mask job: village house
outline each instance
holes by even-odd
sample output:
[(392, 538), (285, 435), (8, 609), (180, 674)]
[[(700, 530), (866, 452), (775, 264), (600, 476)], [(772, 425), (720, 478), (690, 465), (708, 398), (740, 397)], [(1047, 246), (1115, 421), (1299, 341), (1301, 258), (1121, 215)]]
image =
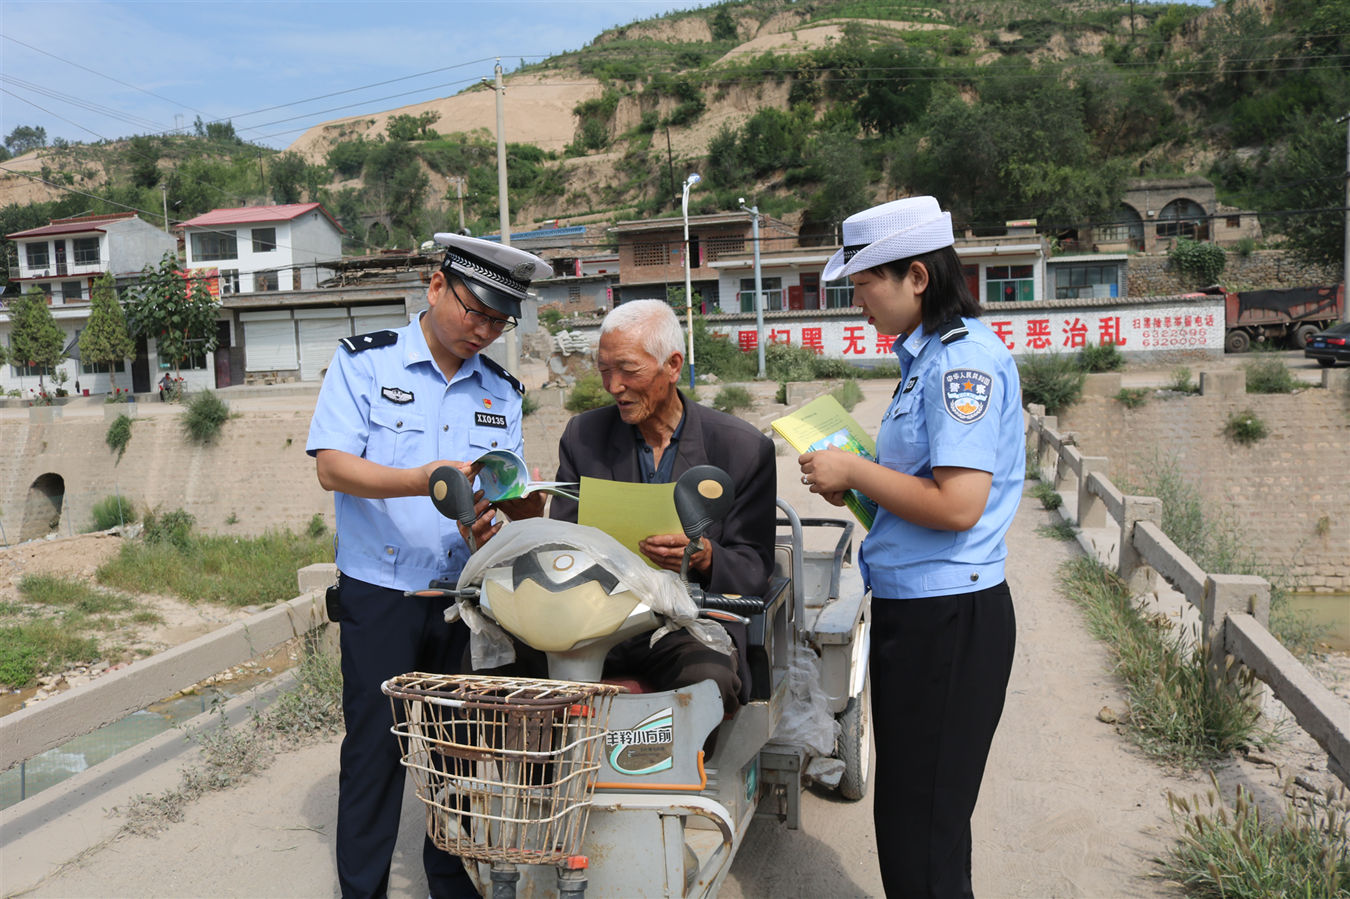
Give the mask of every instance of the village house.
[[(88, 319), (93, 281), (101, 275), (112, 274), (119, 288), (135, 281), (144, 267), (157, 265), (166, 253), (176, 253), (177, 239), (131, 212), (57, 219), (44, 226), (4, 235), (16, 245), (19, 267), (11, 282), (24, 293), (35, 286), (44, 292), (56, 323), (66, 335), (65, 351), (69, 360), (57, 367), (67, 373), (70, 391), (78, 380), (81, 392), (106, 393), (110, 388), (106, 366), (93, 367), (79, 362), (78, 337)], [(0, 392), (36, 386), (39, 371), (20, 362), (0, 367)], [(0, 308), (0, 339), (9, 344), (10, 319)], [(133, 385), (124, 376), (118, 385), (126, 389)], [(117, 364), (114, 372), (124, 373), (125, 363)]]

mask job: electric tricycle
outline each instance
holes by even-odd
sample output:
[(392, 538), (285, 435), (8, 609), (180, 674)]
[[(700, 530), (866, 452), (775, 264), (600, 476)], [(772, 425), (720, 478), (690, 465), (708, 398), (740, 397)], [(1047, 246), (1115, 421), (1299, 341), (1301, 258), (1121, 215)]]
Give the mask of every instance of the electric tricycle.
[[(804, 778), (835, 787), (848, 800), (863, 797), (869, 776), (870, 736), (866, 665), (869, 637), (869, 597), (851, 560), (852, 523), (834, 519), (802, 519), (780, 498), (774, 578), (763, 598), (708, 593), (688, 581), (686, 565), (703, 532), (729, 508), (733, 485), (721, 469), (701, 465), (680, 476), (674, 500), (689, 542), (682, 575), (651, 569), (639, 556), (595, 528), (544, 519), (511, 522), (471, 557), (457, 583), (433, 582), (425, 593), (455, 598), (452, 610), (470, 625), (475, 669), (492, 668), (511, 659), (516, 641), (547, 655), (548, 678), (408, 673), (382, 685), (394, 704), (396, 733), (436, 845), (461, 856), (481, 893), (492, 896), (715, 897), (754, 817), (764, 815), (798, 828)], [(749, 699), (729, 718), (710, 679), (668, 691), (647, 692), (637, 680), (605, 683), (601, 676), (607, 651), (624, 639), (683, 626), (709, 645), (729, 650), (731, 632), (751, 672)], [(466, 525), (473, 520), (473, 489), (460, 471), (445, 466), (431, 480), (431, 499), (443, 513)], [(812, 527), (839, 531), (832, 550), (806, 552), (803, 535)]]

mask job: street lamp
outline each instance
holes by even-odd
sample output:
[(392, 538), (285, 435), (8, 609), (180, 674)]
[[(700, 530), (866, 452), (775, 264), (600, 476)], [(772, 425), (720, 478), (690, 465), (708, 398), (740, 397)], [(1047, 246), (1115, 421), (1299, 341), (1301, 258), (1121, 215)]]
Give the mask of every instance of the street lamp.
[(694, 332), (692, 318), (692, 293), (691, 289), (690, 252), (688, 213), (689, 192), (691, 187), (701, 181), (700, 175), (692, 172), (683, 183), (682, 200), (682, 208), (684, 235), (684, 248), (683, 252), (688, 338), (688, 360), (691, 391), (695, 389)]
[(752, 217), (752, 232), (754, 267), (755, 301), (757, 332), (758, 377), (763, 380), (766, 372), (765, 361), (762, 282), (761, 271), (759, 229), (759, 211), (757, 207), (746, 207), (744, 198), (739, 198), (738, 202), (741, 209), (750, 213)]

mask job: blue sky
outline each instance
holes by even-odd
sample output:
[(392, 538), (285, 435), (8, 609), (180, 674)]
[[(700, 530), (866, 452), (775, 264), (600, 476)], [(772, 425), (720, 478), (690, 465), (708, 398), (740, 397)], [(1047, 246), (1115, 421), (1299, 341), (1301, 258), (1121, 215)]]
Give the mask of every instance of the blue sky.
[(194, 120), (231, 119), (243, 139), (284, 149), (309, 127), (326, 120), (382, 110), (450, 95), (492, 74), (496, 56), (508, 71), (553, 54), (581, 48), (603, 30), (670, 11), (708, 5), (698, 0), (464, 0), (355, 2), (272, 2), (194, 0), (129, 2), (0, 0), (0, 137), (19, 125), (42, 126), (49, 137), (84, 142), (193, 127)]
[(18, 125), (42, 126), (49, 137), (84, 142), (192, 127), (194, 120), (231, 119), (242, 138), (283, 148), (317, 122), (451, 95), (485, 77), (491, 79), (496, 56), (508, 72), (526, 62), (582, 47), (603, 30), (674, 10), (705, 5), (695, 0), (517, 0), (413, 2), (252, 2), (248, 0), (165, 2), (0, 1), (0, 135), (7, 135)]

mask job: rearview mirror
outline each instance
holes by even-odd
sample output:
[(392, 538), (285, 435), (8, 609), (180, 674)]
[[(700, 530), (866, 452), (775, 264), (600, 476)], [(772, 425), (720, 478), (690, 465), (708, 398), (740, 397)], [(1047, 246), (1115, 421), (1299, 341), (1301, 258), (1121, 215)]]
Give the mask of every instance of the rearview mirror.
[(460, 470), (452, 466), (439, 466), (432, 474), (429, 480), (429, 494), (435, 508), (445, 517), (456, 520), (467, 528), (473, 523), (475, 516), (472, 485)]
[(677, 479), (674, 489), (674, 503), (685, 535), (695, 542), (715, 521), (723, 519), (729, 513), (734, 497), (734, 487), (728, 474), (721, 469), (711, 465), (699, 465), (688, 470)]

